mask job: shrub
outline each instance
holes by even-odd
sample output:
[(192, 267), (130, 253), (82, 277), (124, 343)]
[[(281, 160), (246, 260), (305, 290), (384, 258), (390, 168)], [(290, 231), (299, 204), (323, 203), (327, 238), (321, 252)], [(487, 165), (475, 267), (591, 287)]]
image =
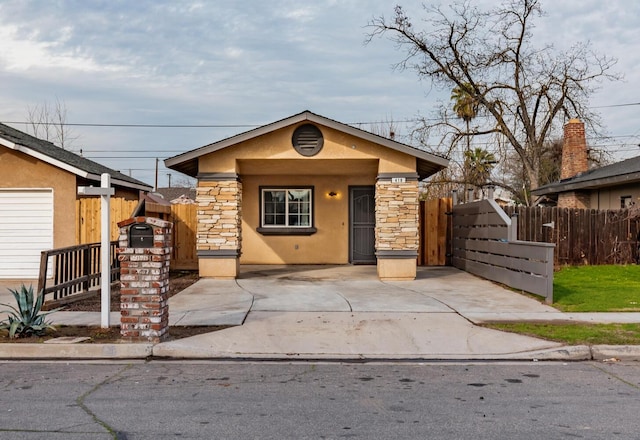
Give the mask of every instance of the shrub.
[(0, 304), (2, 306), (8, 307), (11, 309), (1, 311), (9, 314), (7, 318), (0, 322), (0, 328), (9, 330), (9, 337), (29, 337), (35, 335), (41, 335), (48, 329), (56, 330), (51, 324), (45, 320), (45, 316), (60, 309), (57, 309), (45, 312), (40, 312), (44, 301), (44, 293), (41, 291), (34, 300), (34, 294), (32, 286), (27, 287), (23, 284), (19, 290), (9, 289), (16, 300), (17, 304), (17, 308), (7, 304)]

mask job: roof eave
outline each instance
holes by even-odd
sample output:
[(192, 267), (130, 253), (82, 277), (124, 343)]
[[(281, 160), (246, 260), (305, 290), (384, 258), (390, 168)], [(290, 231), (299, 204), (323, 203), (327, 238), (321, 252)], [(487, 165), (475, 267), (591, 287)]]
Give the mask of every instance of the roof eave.
[(624, 184), (630, 184), (636, 182), (640, 182), (640, 172), (635, 172), (633, 173), (583, 181), (574, 182), (570, 181), (566, 182), (561, 182), (531, 191), (533, 195), (539, 196), (564, 192), (579, 190), (586, 190), (607, 187)]
[[(16, 144), (0, 137), (0, 144), (11, 149), (35, 158), (56, 167), (80, 177), (88, 180), (92, 180), (100, 182), (101, 176), (88, 172), (64, 162), (20, 144)], [(136, 183), (130, 182), (115, 178), (111, 178), (111, 182), (114, 184), (122, 187), (146, 191), (150, 190), (152, 187), (148, 185), (141, 185)]]
[(197, 161), (199, 157), (260, 136), (304, 121), (314, 122), (345, 133), (361, 139), (366, 140), (415, 157), (419, 160), (427, 161), (434, 164), (437, 169), (432, 172), (428, 172), (420, 178), (425, 178), (448, 166), (449, 160), (398, 142), (356, 128), (318, 115), (309, 111), (306, 111), (298, 114), (275, 122), (190, 151), (164, 160), (165, 166), (193, 177), (197, 176)]

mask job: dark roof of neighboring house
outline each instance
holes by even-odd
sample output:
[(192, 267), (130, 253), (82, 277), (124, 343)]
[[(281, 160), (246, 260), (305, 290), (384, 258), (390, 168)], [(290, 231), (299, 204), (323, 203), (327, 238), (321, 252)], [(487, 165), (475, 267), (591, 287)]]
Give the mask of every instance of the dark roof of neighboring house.
[(42, 140), (8, 126), (0, 122), (0, 145), (24, 153), (88, 180), (100, 183), (102, 173), (107, 173), (111, 175), (111, 181), (113, 185), (146, 191), (150, 190), (152, 186), (81, 156), (59, 147), (48, 141)]
[(640, 156), (629, 159), (582, 173), (575, 177), (552, 183), (538, 188), (532, 192), (534, 195), (539, 196), (577, 190), (594, 189), (612, 186), (616, 186), (640, 182)]
[(195, 188), (175, 187), (165, 187), (163, 188), (158, 188), (154, 193), (160, 194), (166, 201), (170, 202), (175, 199), (179, 198), (180, 196), (184, 195), (195, 201), (196, 196), (196, 192)]
[(165, 160), (165, 166), (193, 177), (198, 174), (198, 158), (202, 156), (272, 132), (297, 123), (305, 121), (313, 122), (336, 130), (412, 156), (416, 157), (418, 175), (423, 179), (447, 167), (449, 160), (405, 144), (365, 131), (331, 119), (318, 115), (309, 111), (305, 111), (298, 114), (222, 140), (184, 153)]

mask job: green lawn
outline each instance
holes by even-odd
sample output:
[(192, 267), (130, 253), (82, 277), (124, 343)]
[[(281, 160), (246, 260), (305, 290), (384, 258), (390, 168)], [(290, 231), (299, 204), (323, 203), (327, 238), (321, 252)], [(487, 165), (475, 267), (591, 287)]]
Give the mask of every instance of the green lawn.
[[(554, 274), (554, 307), (565, 312), (640, 312), (640, 266), (632, 265), (607, 265), (605, 266), (585, 266), (564, 268)], [(570, 344), (579, 344), (594, 345), (598, 344), (617, 345), (640, 345), (640, 324), (597, 324), (575, 323), (537, 323), (494, 323), (485, 326), (492, 328)]]
[(640, 266), (634, 265), (606, 265), (604, 266), (585, 266), (564, 268), (554, 274), (554, 302), (553, 306), (564, 312), (614, 312), (618, 311), (633, 312), (640, 312)]
[(640, 345), (640, 324), (619, 324), (557, 323), (498, 323), (486, 324), (485, 327), (536, 337), (543, 339), (574, 345)]

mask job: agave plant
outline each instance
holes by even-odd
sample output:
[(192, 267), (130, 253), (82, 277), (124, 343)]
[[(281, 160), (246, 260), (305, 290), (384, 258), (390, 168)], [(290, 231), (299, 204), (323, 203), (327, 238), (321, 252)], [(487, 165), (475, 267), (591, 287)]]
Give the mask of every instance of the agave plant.
[(34, 303), (34, 294), (32, 286), (27, 287), (23, 284), (19, 290), (9, 289), (16, 300), (17, 304), (17, 308), (7, 304), (0, 304), (2, 306), (11, 308), (8, 310), (3, 310), (4, 313), (8, 313), (8, 317), (4, 320), (0, 322), (0, 328), (9, 329), (9, 338), (20, 337), (28, 337), (34, 335), (40, 335), (48, 329), (56, 330), (51, 324), (45, 320), (45, 316), (60, 309), (57, 309), (45, 312), (41, 312), (45, 294), (41, 291), (36, 297)]

